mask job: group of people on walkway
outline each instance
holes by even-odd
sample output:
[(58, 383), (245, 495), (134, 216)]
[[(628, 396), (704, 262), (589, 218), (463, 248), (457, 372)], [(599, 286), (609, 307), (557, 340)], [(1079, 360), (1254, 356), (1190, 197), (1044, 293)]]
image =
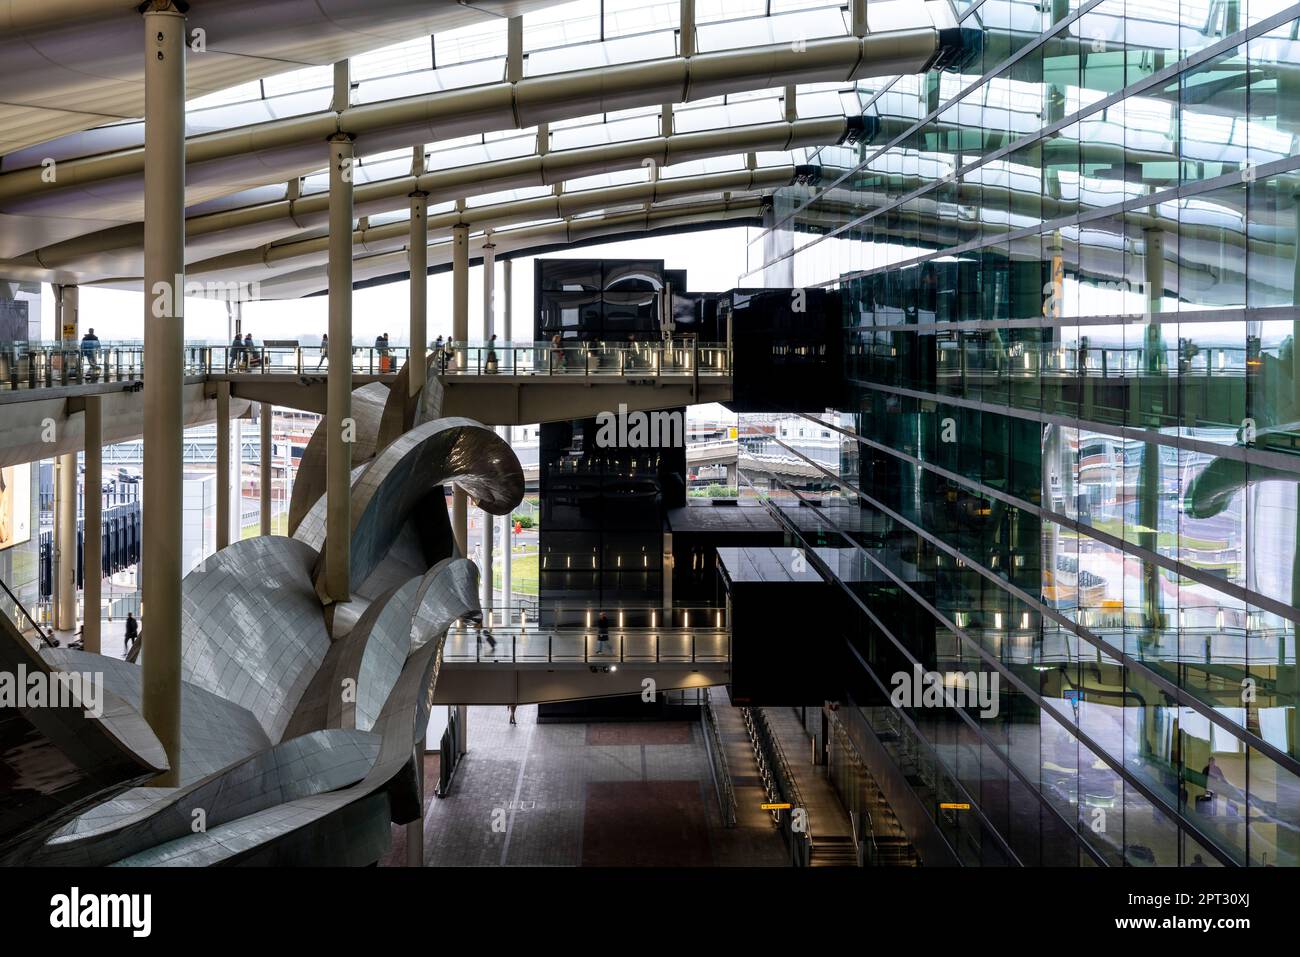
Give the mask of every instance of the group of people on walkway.
[(233, 338), (229, 349), (227, 369), (245, 369), (259, 365), (261, 360), (255, 346), (251, 333), (246, 334), (241, 338), (237, 332)]

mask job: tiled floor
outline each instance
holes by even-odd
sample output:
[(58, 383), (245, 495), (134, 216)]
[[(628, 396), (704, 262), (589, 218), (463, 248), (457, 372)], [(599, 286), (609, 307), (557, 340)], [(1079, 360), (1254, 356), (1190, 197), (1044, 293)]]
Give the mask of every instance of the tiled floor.
[(678, 722), (537, 724), (535, 706), (519, 706), (517, 726), (509, 726), (506, 708), (472, 707), (469, 711), (469, 749), (446, 799), (432, 798), (426, 818), (425, 845), (427, 866), (633, 866), (784, 865), (786, 858), (780, 835), (761, 819), (757, 826), (723, 829), (699, 721)]

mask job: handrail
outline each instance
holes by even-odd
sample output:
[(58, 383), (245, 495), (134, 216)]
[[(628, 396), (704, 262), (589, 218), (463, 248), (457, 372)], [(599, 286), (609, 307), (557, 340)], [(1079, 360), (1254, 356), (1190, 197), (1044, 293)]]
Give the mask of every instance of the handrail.
[(762, 708), (742, 708), (742, 716), (754, 747), (765, 792), (771, 803), (789, 803), (792, 811), (803, 810), (802, 830), (793, 828), (793, 814), (783, 819), (779, 810), (773, 812), (774, 820), (787, 836), (796, 866), (809, 866), (815, 841), (801, 791), (785, 757), (783, 749)]
[(2, 578), (0, 580), (0, 587), (14, 604), (23, 616), (42, 639), (45, 637), (45, 632), (37, 623), (27, 610), (23, 604), (9, 588)]
[[(711, 698), (711, 689), (706, 687), (704, 691), (704, 701), (701, 710), (702, 723), (706, 736), (706, 749), (711, 767), (715, 772), (715, 785), (724, 826), (730, 828), (737, 826), (737, 802), (719, 727)], [(717, 756), (716, 765), (714, 759), (715, 752)]]

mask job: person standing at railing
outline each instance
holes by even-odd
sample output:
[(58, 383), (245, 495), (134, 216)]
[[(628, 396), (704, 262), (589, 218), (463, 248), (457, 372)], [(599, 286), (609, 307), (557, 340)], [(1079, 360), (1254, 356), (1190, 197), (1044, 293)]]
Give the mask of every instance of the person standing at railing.
[(251, 333), (246, 334), (243, 341), (242, 356), (243, 363), (245, 370), (258, 364), (257, 359), (254, 353), (254, 342)]
[(229, 348), (229, 353), (227, 359), (227, 370), (238, 370), (243, 350), (242, 338), (236, 332)]
[(563, 369), (565, 366), (565, 352), (562, 344), (561, 335), (557, 332), (552, 338), (551, 342), (552, 348), (552, 360), (554, 368)]
[(608, 619), (606, 613), (601, 612), (598, 622), (597, 644), (596, 653), (601, 654), (606, 653), (604, 645), (610, 642), (609, 636)]
[(499, 367), (497, 354), (495, 350), (496, 335), (492, 334), (489, 339), (485, 361), (484, 371), (489, 374), (493, 374), (497, 372)]
[(101, 342), (95, 334), (94, 329), (90, 328), (81, 341), (81, 351), (84, 359), (89, 366), (92, 375), (98, 374), (99, 368), (97, 360), (97, 355)]
[(328, 358), (328, 333), (323, 333), (321, 339), (317, 369), (319, 371)]

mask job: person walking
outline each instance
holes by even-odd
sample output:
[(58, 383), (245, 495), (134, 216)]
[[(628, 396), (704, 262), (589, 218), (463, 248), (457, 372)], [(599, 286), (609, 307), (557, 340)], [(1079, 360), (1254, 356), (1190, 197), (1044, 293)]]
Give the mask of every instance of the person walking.
[(481, 620), (478, 625), (479, 636), (480, 640), (486, 640), (489, 646), (490, 653), (495, 655), (496, 640), (489, 629), (483, 626)]
[(138, 638), (138, 624), (132, 613), (128, 612), (125, 624), (125, 650), (128, 655)]
[(319, 350), (319, 356), (317, 370), (320, 370), (322, 366), (326, 361), (328, 357), (328, 333), (322, 334)]
[(513, 726), (517, 724), (516, 717), (516, 711), (517, 705), (513, 704), (508, 704), (509, 718), (509, 724)]
[(597, 645), (596, 654), (602, 654), (606, 653), (604, 646), (610, 641), (609, 637), (608, 620), (606, 613), (602, 612), (599, 617), (598, 626)]

